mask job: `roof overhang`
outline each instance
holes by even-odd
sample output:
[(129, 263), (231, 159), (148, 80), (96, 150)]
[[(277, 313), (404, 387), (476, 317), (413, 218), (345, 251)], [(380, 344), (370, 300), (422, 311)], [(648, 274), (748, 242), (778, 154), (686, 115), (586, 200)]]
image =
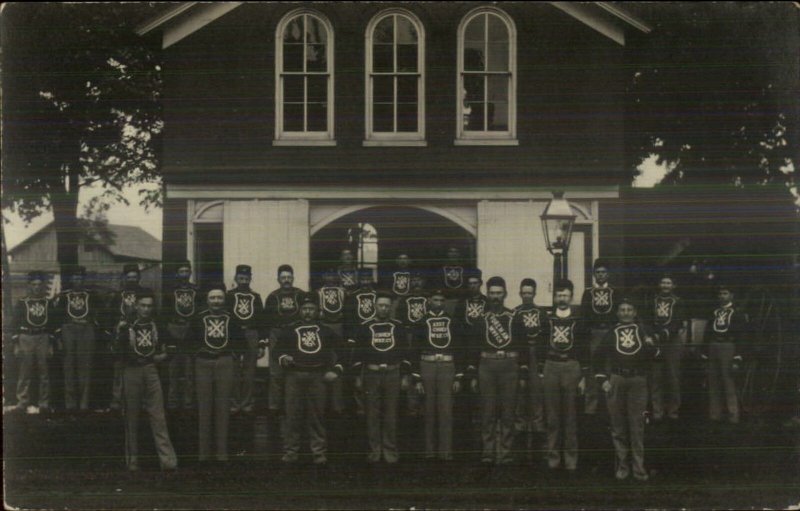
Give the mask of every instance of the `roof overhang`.
[[(245, 2), (183, 2), (173, 6), (139, 26), (136, 30), (137, 35), (144, 35), (157, 30), (162, 30), (162, 48), (166, 49), (243, 4)], [(549, 2), (553, 6), (608, 38), (621, 45), (625, 44), (625, 29), (633, 28), (644, 33), (649, 33), (652, 29), (647, 23), (618, 5), (607, 2)]]

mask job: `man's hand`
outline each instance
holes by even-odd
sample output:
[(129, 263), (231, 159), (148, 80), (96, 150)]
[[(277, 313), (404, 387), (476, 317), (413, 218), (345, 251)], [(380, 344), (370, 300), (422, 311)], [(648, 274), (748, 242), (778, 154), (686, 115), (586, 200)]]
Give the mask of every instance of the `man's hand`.
[(459, 393), (461, 389), (461, 384), (460, 380), (457, 379), (453, 381), (452, 392), (455, 394)]
[(281, 366), (287, 368), (291, 366), (294, 362), (293, 357), (290, 355), (285, 355), (280, 357), (279, 361)]
[(356, 376), (354, 380), (354, 385), (355, 389), (359, 391), (363, 389), (363, 380), (361, 376)]
[(581, 377), (581, 378), (578, 383), (578, 389), (579, 395), (584, 395), (586, 386), (586, 381), (585, 377)]
[(422, 382), (417, 382), (415, 385), (416, 393), (417, 391), (418, 395), (424, 395), (425, 393), (424, 386)]
[(48, 348), (47, 356), (50, 357), (52, 357), (54, 354), (54, 349), (52, 345), (49, 345)]
[(158, 363), (165, 361), (167, 358), (167, 354), (165, 353), (161, 353), (154, 355), (154, 357), (153, 358), (155, 362), (160, 362)]
[(401, 391), (407, 391), (410, 387), (410, 383), (409, 376), (405, 375), (401, 377), (401, 382), (400, 387)]
[(20, 349), (19, 345), (15, 343), (13, 346), (13, 352), (14, 356), (19, 356), (20, 354)]
[(265, 347), (261, 346), (260, 348), (259, 346), (257, 358), (259, 359), (263, 357), (265, 354)]
[(324, 381), (329, 383), (334, 381), (338, 378), (338, 374), (334, 371), (328, 371), (324, 373), (323, 379)]
[(646, 336), (645, 339), (645, 344), (647, 344), (649, 346), (655, 346), (655, 342), (653, 338), (649, 336)]
[(478, 380), (475, 378), (473, 378), (470, 383), (470, 388), (472, 393), (478, 393), (479, 389)]
[(519, 390), (521, 391), (525, 391), (527, 387), (527, 380), (523, 379), (519, 379), (518, 386)]
[(610, 380), (605, 380), (602, 384), (601, 386), (602, 390), (606, 393), (610, 392), (611, 388), (611, 384)]

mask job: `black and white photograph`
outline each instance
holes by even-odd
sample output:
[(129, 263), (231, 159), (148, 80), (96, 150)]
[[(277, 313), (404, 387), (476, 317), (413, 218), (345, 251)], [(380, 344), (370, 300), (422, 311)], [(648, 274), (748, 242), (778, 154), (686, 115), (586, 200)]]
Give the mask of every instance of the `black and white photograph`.
[(5, 509), (276, 509), (800, 509), (800, 30), (799, 2), (274, 2), (10, 2), (0, 5), (0, 123), (2, 179), (2, 365), (3, 497)]

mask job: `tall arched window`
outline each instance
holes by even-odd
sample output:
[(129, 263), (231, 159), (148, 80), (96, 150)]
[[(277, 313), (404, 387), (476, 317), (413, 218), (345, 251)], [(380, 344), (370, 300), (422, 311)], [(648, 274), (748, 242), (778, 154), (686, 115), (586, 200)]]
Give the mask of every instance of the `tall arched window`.
[(369, 22), (366, 33), (366, 145), (424, 145), (425, 136), (424, 107), (425, 36), (423, 26), (416, 16), (406, 10), (392, 9), (381, 12)]
[(463, 18), (458, 31), (458, 85), (457, 144), (481, 144), (516, 145), (516, 30), (512, 19), (504, 12), (496, 8), (484, 7), (472, 11)]
[(333, 49), (334, 43), (332, 26), (324, 16), (314, 11), (302, 9), (290, 12), (279, 23), (276, 32), (276, 119), (275, 145), (289, 144), (330, 145), (334, 143), (333, 117)]

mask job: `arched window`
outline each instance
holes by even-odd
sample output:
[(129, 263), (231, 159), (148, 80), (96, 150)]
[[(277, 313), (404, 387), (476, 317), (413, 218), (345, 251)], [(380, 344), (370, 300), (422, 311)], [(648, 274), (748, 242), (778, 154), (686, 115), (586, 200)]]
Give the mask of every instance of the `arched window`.
[(483, 144), (516, 145), (516, 30), (512, 19), (500, 9), (484, 7), (472, 11), (463, 18), (458, 31), (458, 87), (457, 144)]
[(276, 32), (276, 120), (275, 145), (293, 144), (325, 145), (334, 145), (333, 114), (333, 49), (334, 43), (332, 26), (324, 16), (314, 11), (302, 9), (290, 12), (279, 23)]
[(381, 12), (369, 22), (366, 33), (366, 145), (424, 145), (425, 136), (424, 105), (425, 38), (423, 26), (416, 16), (406, 10), (392, 9)]

